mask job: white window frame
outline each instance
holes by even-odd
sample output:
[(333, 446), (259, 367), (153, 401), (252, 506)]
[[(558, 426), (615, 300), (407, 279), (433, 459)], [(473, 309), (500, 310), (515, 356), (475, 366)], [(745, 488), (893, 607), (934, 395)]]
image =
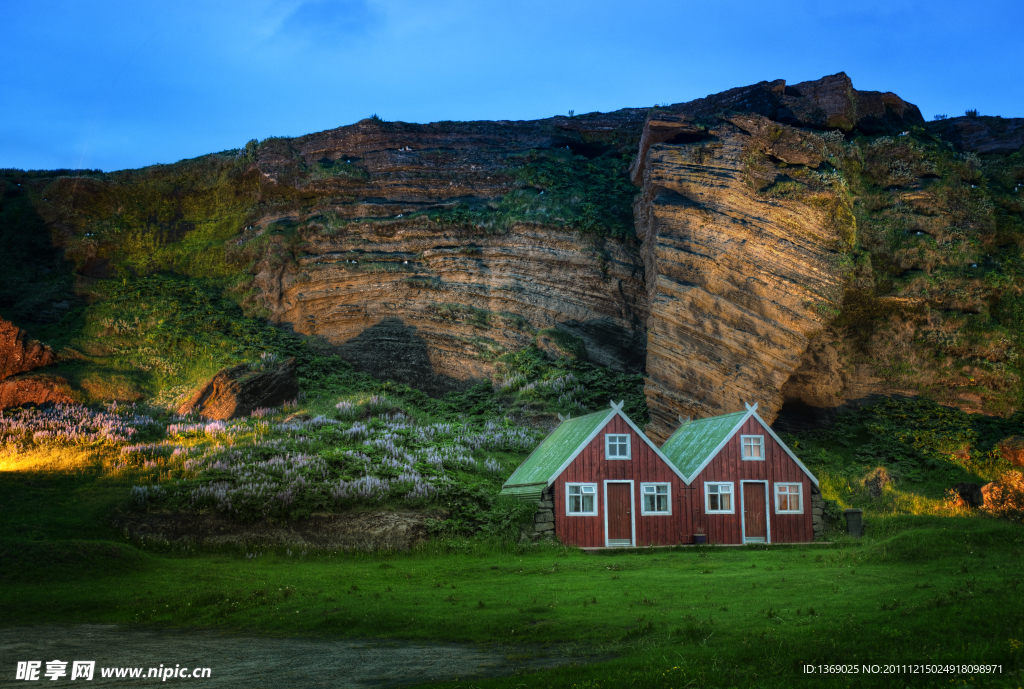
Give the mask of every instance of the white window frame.
[[(705, 504), (705, 514), (735, 514), (736, 506), (736, 499), (735, 484), (732, 482), (712, 481), (704, 482)], [(730, 510), (720, 510), (722, 509), (712, 510), (710, 507), (710, 486), (721, 486), (727, 484), (730, 488), (729, 494), (730, 496)]]
[[(641, 516), (671, 516), (672, 512), (672, 496), (671, 483), (665, 482), (646, 482), (640, 484), (641, 512)], [(663, 485), (666, 489), (666, 493), (663, 494), (666, 496), (667, 509), (663, 511), (648, 511), (646, 507), (646, 502), (645, 497), (647, 493), (646, 490), (649, 487), (662, 487)]]
[[(775, 498), (775, 514), (804, 514), (803, 484), (796, 482), (778, 482), (774, 484), (773, 491)], [(797, 487), (797, 491), (796, 495), (799, 501), (800, 508), (797, 510), (784, 510), (780, 509), (780, 498), (778, 490), (779, 487), (793, 487)]]
[[(741, 459), (744, 461), (765, 461), (765, 450), (764, 435), (741, 435)], [(759, 445), (760, 457), (747, 457), (745, 451), (748, 440), (756, 440), (758, 443), (751, 443), (751, 446)]]
[[(585, 516), (598, 516), (598, 500), (597, 483), (590, 483), (576, 482), (570, 483), (566, 482), (566, 502), (565, 506), (566, 516), (572, 517)], [(581, 491), (580, 495), (588, 495), (592, 497), (593, 511), (583, 511), (575, 512), (571, 511), (572, 501), (572, 495), (569, 489), (573, 487), (590, 487), (593, 492), (585, 492)], [(584, 502), (581, 496), (581, 508)]]
[[(620, 434), (607, 433), (605, 436), (605, 460), (631, 460), (631, 442), (630, 433)], [(621, 438), (625, 438), (626, 444), (626, 456), (616, 455), (611, 455), (610, 450), (611, 442), (612, 438), (618, 439)]]

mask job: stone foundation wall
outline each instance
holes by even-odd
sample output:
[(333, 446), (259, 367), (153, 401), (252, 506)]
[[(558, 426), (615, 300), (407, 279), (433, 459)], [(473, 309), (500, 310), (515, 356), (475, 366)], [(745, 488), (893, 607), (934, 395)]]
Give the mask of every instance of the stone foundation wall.
[(554, 487), (549, 487), (543, 491), (534, 519), (534, 524), (532, 538), (536, 540), (543, 539), (553, 539), (555, 535), (554, 504)]
[(811, 484), (811, 504), (814, 540), (820, 540), (823, 536), (825, 524), (824, 509), (823, 499), (819, 487)]

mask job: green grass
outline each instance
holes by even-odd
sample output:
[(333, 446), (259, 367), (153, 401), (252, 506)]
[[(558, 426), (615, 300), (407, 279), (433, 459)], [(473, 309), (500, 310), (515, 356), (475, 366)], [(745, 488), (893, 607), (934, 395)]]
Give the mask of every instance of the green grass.
[[(446, 495), (452, 514), (426, 546), (406, 553), (346, 553), (278, 548), (206, 548), (128, 539), (110, 526), (112, 513), (133, 509), (127, 490), (147, 475), (144, 469), (109, 471), (116, 447), (63, 447), (40, 444), (6, 455), (0, 482), (0, 622), (6, 624), (97, 623), (182, 628), (217, 628), (264, 635), (372, 638), (522, 644), (523, 654), (560, 653), (589, 658), (589, 662), (530, 675), (529, 687), (681, 687), (893, 686), (891, 676), (806, 676), (799, 668), (808, 664), (1002, 663), (1003, 676), (899, 677), (905, 686), (1015, 686), (1021, 680), (1024, 609), (1017, 602), (1024, 577), (1024, 532), (1019, 524), (942, 507), (942, 488), (964, 476), (974, 479), (999, 470), (1001, 458), (991, 455), (996, 439), (1020, 430), (1019, 421), (970, 416), (920, 400), (891, 400), (846, 416), (832, 430), (788, 438), (821, 478), (825, 496), (866, 509), (866, 536), (856, 541), (832, 530), (828, 543), (812, 546), (683, 547), (588, 554), (560, 545), (519, 545), (514, 538), (522, 513), (490, 497), (501, 479), (472, 471), (452, 472), (459, 489)], [(353, 417), (403, 410), (429, 420), (443, 417), (445, 407), (393, 387), (394, 400), (354, 407)], [(884, 442), (892, 456), (876, 457), (898, 477), (879, 497), (871, 497), (860, 483), (869, 464), (857, 459)], [(317, 454), (331, 455), (339, 439), (307, 429)], [(519, 687), (524, 677), (473, 681), (476, 687)], [(335, 397), (308, 400), (309, 413), (330, 411)], [(544, 360), (526, 357), (509, 363), (526, 372)], [(214, 441), (193, 436), (182, 444), (213, 445)], [(511, 468), (524, 454), (499, 456)], [(345, 509), (372, 509), (374, 505), (353, 503)], [(237, 434), (236, 448), (249, 441)]]
[[(470, 543), (460, 550), (458, 541), (439, 541), (415, 552), (368, 555), (259, 549), (215, 552), (147, 544), (136, 546), (66, 541), (4, 541), (0, 547), (17, 557), (5, 560), (0, 605), (4, 624), (91, 623), (227, 629), (273, 635), (493, 642), (560, 648), (562, 652), (619, 658), (595, 664), (545, 671), (529, 677), (529, 686), (673, 687), (695, 680), (697, 686), (844, 686), (854, 678), (805, 677), (799, 669), (803, 664), (944, 662), (1001, 663), (1006, 673), (1021, 672), (1021, 655), (1010, 642), (1024, 637), (1024, 611), (1014, 604), (1023, 576), (1020, 528), (990, 519), (886, 519), (886, 527), (859, 542), (842, 539), (832, 546), (662, 549), (594, 555), (556, 546), (520, 547)], [(478, 687), (515, 687), (523, 677), (474, 682)], [(889, 678), (857, 679), (857, 686), (890, 686)], [(1005, 674), (995, 683), (978, 682), (976, 686), (1014, 686)], [(949, 676), (931, 686), (948, 686)]]

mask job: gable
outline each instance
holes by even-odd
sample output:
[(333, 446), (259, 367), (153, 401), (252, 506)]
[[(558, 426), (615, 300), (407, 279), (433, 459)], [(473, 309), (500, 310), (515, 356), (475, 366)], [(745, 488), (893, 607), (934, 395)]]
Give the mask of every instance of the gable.
[[(594, 442), (598, 437), (606, 432), (615, 433), (630, 432), (637, 440), (645, 445), (657, 459), (665, 464), (667, 468), (685, 484), (689, 483), (686, 477), (671, 463), (654, 443), (622, 412), (620, 407), (594, 431), (572, 456), (568, 458), (551, 478), (548, 483), (553, 483), (577, 458), (587, 446)], [(598, 454), (603, 457), (604, 453), (603, 443), (598, 439), (599, 447)], [(626, 427), (615, 429), (608, 429), (612, 424)], [(616, 419), (621, 420), (621, 424), (616, 423)], [(622, 460), (609, 460), (617, 462)]]
[(690, 483), (686, 477), (622, 411), (621, 403), (607, 410), (564, 421), (554, 429), (503, 485), (502, 494), (527, 493), (533, 495), (538, 489), (552, 484), (599, 434), (616, 418), (621, 419), (641, 443), (643, 443), (686, 484)]
[(665, 442), (661, 449), (668, 460), (683, 474), (692, 479), (721, 448), (742, 424), (746, 417), (745, 411), (686, 422)]
[(814, 485), (818, 486), (818, 480), (763, 420), (756, 412), (756, 406), (747, 408), (747, 412), (738, 412), (684, 423), (662, 446), (662, 450), (671, 462), (688, 477), (687, 483), (691, 483), (696, 477), (740, 431), (749, 419), (754, 419), (760, 427), (809, 478)]
[(814, 475), (797, 457), (790, 449), (761, 418), (754, 410), (750, 410), (750, 414), (758, 423), (761, 427), (778, 445), (789, 457), (808, 477), (815, 486), (819, 485), (818, 479)]

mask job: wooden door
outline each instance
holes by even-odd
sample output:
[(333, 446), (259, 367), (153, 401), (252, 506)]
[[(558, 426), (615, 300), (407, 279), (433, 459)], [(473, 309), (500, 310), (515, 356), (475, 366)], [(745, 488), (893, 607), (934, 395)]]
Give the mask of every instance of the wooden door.
[(744, 540), (744, 541), (767, 542), (767, 518), (765, 488), (765, 483), (743, 483)]
[(631, 484), (625, 483), (606, 483), (608, 512), (607, 516), (608, 532), (607, 537), (609, 546), (616, 545), (632, 545), (631, 489)]

